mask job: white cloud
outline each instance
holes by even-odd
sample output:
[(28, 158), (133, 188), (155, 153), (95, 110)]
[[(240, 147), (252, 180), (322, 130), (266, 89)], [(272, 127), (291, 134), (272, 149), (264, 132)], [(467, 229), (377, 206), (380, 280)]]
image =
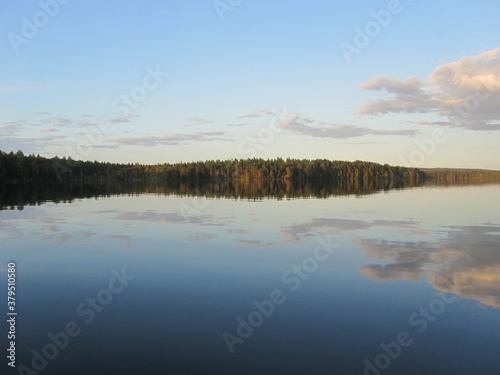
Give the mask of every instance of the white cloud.
[(500, 116), (500, 47), (477, 55), (464, 57), (457, 61), (438, 66), (425, 81), (413, 76), (405, 80), (399, 80), (393, 77), (377, 76), (360, 85), (361, 88), (387, 92), (390, 97), (381, 99), (373, 99), (364, 104), (357, 112), (362, 115), (381, 115), (389, 113), (431, 113), (447, 117), (449, 119), (438, 125), (464, 128), (474, 130), (500, 130), (500, 125), (497, 120)]
[(255, 118), (257, 118), (263, 115), (275, 115), (277, 114), (276, 111), (272, 111), (267, 109), (257, 109), (250, 113), (239, 116), (236, 117), (236, 119)]
[[(313, 118), (299, 113), (286, 113), (286, 108), (281, 111), (276, 109), (272, 110), (262, 109), (237, 117), (238, 118), (255, 118), (263, 116), (274, 116), (279, 120), (275, 123), (275, 127), (293, 134), (319, 138), (335, 138), (339, 139), (359, 137), (366, 135), (394, 135), (411, 136), (415, 135), (418, 131), (414, 129), (380, 130), (349, 124), (345, 124), (331, 123)], [(242, 126), (245, 124), (229, 124), (226, 126)], [(381, 81), (373, 85), (382, 85), (385, 84)], [(257, 140), (258, 142), (258, 137), (251, 137)]]
[(44, 124), (49, 124), (57, 126), (65, 126), (73, 124), (73, 122), (72, 120), (60, 117), (53, 117), (51, 118), (45, 119), (41, 121)]
[(397, 79), (381, 75), (375, 77), (368, 81), (360, 85), (359, 87), (367, 89), (376, 90), (380, 90), (384, 89), (391, 93), (398, 93), (403, 94), (418, 95), (423, 93), (422, 88), (423, 84), (419, 78), (415, 76), (413, 76), (403, 81)]
[(113, 118), (106, 120), (112, 123), (126, 123), (130, 122), (130, 118), (133, 118), (140, 117), (139, 115), (131, 114), (127, 114), (123, 115)]
[(13, 136), (17, 135), (18, 132), (22, 130), (22, 128), (23, 124), (19, 122), (11, 122), (9, 123), (5, 123), (4, 125), (0, 126), (0, 134), (2, 137)]
[(230, 124), (226, 124), (225, 126), (230, 127), (240, 127), (250, 125), (247, 123), (228, 123)]
[(122, 145), (129, 145), (150, 147), (160, 145), (175, 145), (186, 144), (194, 142), (228, 141), (234, 140), (224, 132), (198, 132), (191, 134), (174, 134), (159, 136), (133, 137), (125, 137), (112, 139), (112, 142)]
[(347, 138), (360, 137), (366, 135), (402, 135), (409, 136), (414, 135), (417, 131), (412, 129), (390, 130), (375, 130), (370, 128), (353, 125), (339, 124), (331, 124), (321, 121), (316, 121), (306, 116), (298, 114), (291, 115), (282, 115), (283, 120), (277, 127), (281, 129), (289, 131), (294, 134), (304, 135), (313, 137), (326, 138), (336, 138), (340, 139)]
[(188, 118), (184, 119), (184, 121), (189, 123), (184, 126), (202, 125), (214, 123), (214, 121), (205, 119), (197, 118)]

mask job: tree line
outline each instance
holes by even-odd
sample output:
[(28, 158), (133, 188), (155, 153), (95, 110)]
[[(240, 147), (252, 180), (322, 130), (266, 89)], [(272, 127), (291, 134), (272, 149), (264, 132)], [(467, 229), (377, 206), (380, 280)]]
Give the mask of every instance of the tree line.
[(425, 180), (427, 174), (416, 168), (408, 168), (363, 161), (344, 161), (321, 159), (310, 160), (306, 159), (249, 159), (215, 160), (181, 163), (168, 163), (149, 165), (134, 163), (123, 164), (106, 162), (76, 161), (69, 158), (46, 158), (39, 155), (24, 155), (22, 151), (6, 153), (0, 150), (0, 182), (62, 182), (66, 181), (91, 182), (105, 181), (162, 183), (176, 181), (219, 182), (234, 181), (313, 181), (329, 182), (350, 181), (388, 180), (415, 184)]
[(211, 183), (220, 184), (230, 182), (253, 182), (262, 181), (275, 183), (288, 181), (301, 182), (325, 183), (382, 181), (390, 181), (412, 185), (428, 182), (442, 184), (460, 184), (500, 182), (500, 171), (443, 169), (417, 169), (363, 161), (345, 161), (321, 159), (310, 160), (306, 159), (256, 159), (213, 160), (193, 162), (167, 163), (152, 165), (133, 163), (124, 164), (92, 161), (76, 161), (69, 158), (48, 158), (37, 155), (26, 155), (21, 151), (7, 153), (0, 150), (0, 183), (72, 182), (85, 183), (107, 182), (128, 183), (137, 182), (155, 184), (182, 182)]
[(425, 169), (423, 171), (426, 177), (426, 181), (430, 181), (435, 184), (444, 185), (469, 184), (500, 183), (500, 171), (486, 170), (471, 170), (449, 169)]

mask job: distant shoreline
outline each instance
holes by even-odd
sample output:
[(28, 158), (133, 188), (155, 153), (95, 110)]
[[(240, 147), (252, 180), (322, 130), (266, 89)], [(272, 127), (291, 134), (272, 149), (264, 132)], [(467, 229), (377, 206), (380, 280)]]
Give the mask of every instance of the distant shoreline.
[(151, 165), (135, 163), (127, 164), (91, 161), (76, 161), (71, 159), (55, 157), (49, 159), (38, 155), (26, 155), (21, 151), (7, 153), (0, 150), (0, 179), (1, 183), (72, 182), (82, 182), (87, 183), (108, 181), (120, 183), (125, 182), (162, 183), (183, 182), (214, 183), (262, 181), (273, 182), (330, 183), (360, 181), (393, 181), (399, 183), (417, 184), (431, 180), (453, 183), (500, 182), (500, 171), (472, 169), (432, 168), (411, 168), (364, 161), (346, 161), (322, 159), (250, 159), (212, 160), (182, 163), (167, 163)]

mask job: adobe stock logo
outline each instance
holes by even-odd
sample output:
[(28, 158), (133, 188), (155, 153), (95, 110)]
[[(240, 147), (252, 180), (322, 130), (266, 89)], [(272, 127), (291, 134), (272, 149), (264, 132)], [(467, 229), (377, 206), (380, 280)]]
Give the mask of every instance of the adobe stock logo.
[[(387, 343), (382, 341), (379, 346), (382, 350), (372, 359), (366, 357), (363, 362), (364, 367), (363, 371), (363, 375), (380, 375), (392, 365), (403, 353), (403, 349), (413, 349), (414, 338), (414, 334), (411, 329), (406, 329), (401, 331), (396, 335), (395, 340)], [(416, 333), (422, 334), (427, 330), (431, 323), (435, 322), (440, 316), (444, 314), (449, 305), (459, 300), (458, 297), (452, 294), (442, 293), (441, 295), (433, 299), (425, 306), (420, 306), (416, 311), (409, 315), (408, 320), (409, 325), (415, 329)]]
[(242, 0), (214, 0), (212, 4), (216, 13), (221, 21), (224, 21), (225, 16), (223, 15), (227, 12), (232, 12), (244, 1)]
[(414, 167), (421, 166), (427, 158), (434, 154), (436, 150), (438, 145), (442, 144), (447, 141), (447, 136), (443, 129), (435, 128), (431, 133), (430, 137), (422, 140), (415, 140), (416, 149), (412, 150), (407, 159), (401, 155), (399, 157), (399, 161), (402, 165), (406, 166), (410, 165)]
[(372, 40), (378, 36), (381, 32), (391, 24), (393, 17), (399, 14), (405, 9), (399, 0), (389, 0), (385, 9), (378, 11), (374, 11), (370, 12), (372, 19), (367, 22), (363, 28), (357, 27), (353, 28), (355, 33), (352, 43), (342, 42), (339, 46), (347, 63), (351, 63), (353, 54), (359, 54), (371, 44)]
[(33, 14), (30, 18), (22, 17), (21, 22), (22, 22), (21, 29), (21, 35), (10, 31), (7, 36), (14, 51), (17, 55), (20, 45), (24, 44), (28, 44), (31, 39), (38, 35), (39, 31), (47, 25), (50, 19), (56, 17), (60, 10), (60, 5), (64, 5), (68, 4), (70, 0), (41, 0), (37, 3), (41, 9)]
[[(85, 326), (93, 322), (99, 312), (100, 313), (109, 305), (110, 305), (116, 296), (124, 291), (124, 289), (137, 277), (127, 274), (126, 269), (122, 268), (120, 272), (114, 269), (111, 271), (112, 277), (108, 282), (107, 287), (99, 290), (94, 297), (87, 297), (86, 301), (79, 304), (76, 308), (76, 315), (81, 318), (85, 318), (80, 324), (75, 320), (68, 321), (62, 327), (62, 329), (54, 333), (50, 331), (47, 335), (47, 343), (40, 348), (34, 348), (31, 350), (32, 358), (29, 366), (22, 364), (15, 366), (19, 375), (39, 375), (43, 371), (81, 334)], [(47, 375), (53, 373), (47, 371)]]
[(272, 317), (278, 306), (283, 305), (287, 298), (287, 289), (291, 292), (297, 291), (305, 281), (309, 279), (320, 267), (322, 263), (330, 259), (334, 254), (334, 249), (340, 246), (331, 242), (331, 236), (328, 236), (326, 241), (318, 237), (316, 239), (319, 244), (310, 255), (305, 257), (299, 265), (295, 264), (282, 273), (281, 281), (288, 289), (276, 288), (269, 292), (269, 298), (259, 301), (255, 299), (252, 303), (254, 308), (249, 314), (245, 314), (246, 318), (239, 316), (236, 319), (237, 326), (232, 333), (227, 331), (223, 333), (222, 338), (230, 354), (234, 354), (236, 345), (243, 345), (264, 322)]
[[(435, 128), (428, 137), (422, 140), (414, 140), (415, 147), (409, 154), (407, 158), (400, 155), (399, 158), (400, 165), (416, 167), (423, 165), (427, 158), (430, 158), (437, 150), (439, 145), (440, 147), (448, 140), (448, 136), (442, 128)], [(471, 117), (475, 112), (479, 110), (483, 102), (489, 100), (494, 92), (494, 88), (482, 85), (476, 89), (473, 93), (462, 99), (458, 105), (454, 106), (449, 115), (450, 121), (455, 121), (459, 127), (471, 122)]]
[(248, 138), (240, 143), (237, 149), (238, 153), (248, 158), (255, 158), (259, 152), (263, 151), (274, 139), (276, 134), (281, 130), (280, 127), (288, 118), (287, 110), (284, 107), (282, 112), (278, 109), (274, 108), (271, 112), (272, 116), (267, 127), (261, 129), (253, 136)]
[(130, 114), (131, 110), (137, 108), (139, 104), (146, 100), (150, 92), (158, 88), (165, 78), (169, 77), (169, 73), (162, 71), (160, 65), (156, 65), (155, 69), (149, 66), (146, 67), (147, 74), (143, 78), (140, 85), (138, 85), (132, 88), (129, 93), (122, 94), (119, 99), (115, 100), (111, 105), (111, 109), (113, 113), (121, 113), (122, 115), (126, 115)]

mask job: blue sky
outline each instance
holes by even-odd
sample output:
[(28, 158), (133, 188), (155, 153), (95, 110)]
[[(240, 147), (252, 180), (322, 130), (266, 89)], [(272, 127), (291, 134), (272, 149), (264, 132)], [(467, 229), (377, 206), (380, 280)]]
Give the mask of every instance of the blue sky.
[(280, 157), (364, 160), (420, 167), (467, 167), (500, 169), (498, 145), (500, 140), (500, 34), (498, 1), (433, 2), (429, 1), (320, 1), (208, 0), (132, 1), (108, 2), (67, 0), (5, 1), (0, 6), (0, 73), (0, 149), (105, 161), (152, 163), (254, 157), (271, 158)]

